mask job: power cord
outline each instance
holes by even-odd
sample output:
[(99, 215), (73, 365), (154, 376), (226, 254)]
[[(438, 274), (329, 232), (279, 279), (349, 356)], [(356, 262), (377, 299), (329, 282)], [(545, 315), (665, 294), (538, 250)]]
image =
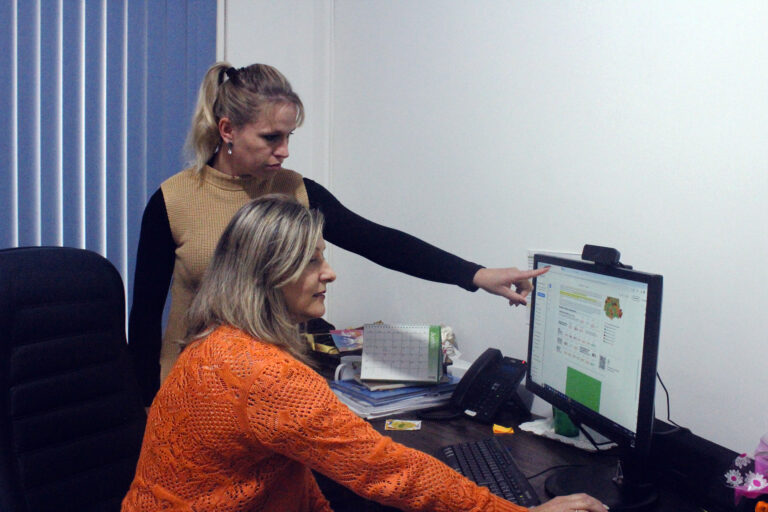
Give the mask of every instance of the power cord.
[(596, 450), (596, 452), (603, 452), (611, 450), (609, 449), (601, 449), (600, 446), (608, 445), (613, 443), (611, 440), (600, 443), (597, 443), (588, 431), (583, 427), (581, 423), (578, 423), (577, 425), (579, 429)]
[(687, 427), (682, 426), (678, 424), (671, 419), (670, 404), (670, 396), (668, 390), (665, 385), (660, 375), (657, 370), (656, 376), (664, 391), (666, 398), (667, 417), (666, 421), (675, 427), (675, 428), (662, 432), (654, 431), (654, 435), (667, 435), (679, 432), (680, 431), (690, 431)]
[(549, 472), (559, 469), (579, 467), (586, 467), (582, 464), (565, 464), (563, 465), (558, 465), (550, 467), (544, 470), (534, 474), (530, 476), (526, 476), (526, 479), (531, 480)]

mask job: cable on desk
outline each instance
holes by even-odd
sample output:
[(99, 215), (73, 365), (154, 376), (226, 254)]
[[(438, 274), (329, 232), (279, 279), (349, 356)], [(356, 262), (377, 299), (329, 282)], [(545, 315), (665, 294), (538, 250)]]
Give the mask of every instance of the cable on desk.
[(550, 467), (544, 470), (530, 476), (526, 476), (527, 480), (531, 480), (549, 472), (554, 470), (566, 468), (581, 467), (586, 467), (582, 464), (565, 464), (563, 465), (558, 465)]
[(584, 435), (592, 445), (598, 453), (603, 452), (609, 452), (611, 449), (601, 449), (600, 446), (609, 445), (614, 443), (609, 440), (599, 443), (597, 443), (594, 439), (589, 433), (583, 426), (580, 422), (578, 422), (571, 420), (578, 428)]
[(610, 444), (613, 442), (608, 441), (601, 443), (596, 443), (596, 442), (586, 429), (585, 430), (580, 422), (577, 425), (579, 429), (591, 443), (597, 452), (607, 451), (609, 450), (603, 450), (599, 447), (602, 445)]
[(653, 435), (667, 435), (675, 433), (681, 431), (690, 431), (687, 427), (682, 426), (671, 420), (670, 403), (670, 398), (669, 393), (658, 371), (656, 374), (657, 378), (663, 389), (665, 393), (666, 398), (667, 414), (667, 422), (671, 424), (677, 428), (662, 432), (655, 431)]

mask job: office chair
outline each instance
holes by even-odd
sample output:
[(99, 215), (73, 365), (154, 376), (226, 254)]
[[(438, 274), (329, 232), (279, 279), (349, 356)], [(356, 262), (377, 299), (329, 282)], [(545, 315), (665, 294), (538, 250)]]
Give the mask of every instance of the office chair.
[(0, 509), (4, 512), (32, 512), (54, 510), (117, 511), (134, 475), (146, 419), (126, 345), (124, 289), (120, 275), (106, 259), (91, 251), (58, 247), (31, 247), (0, 250)]

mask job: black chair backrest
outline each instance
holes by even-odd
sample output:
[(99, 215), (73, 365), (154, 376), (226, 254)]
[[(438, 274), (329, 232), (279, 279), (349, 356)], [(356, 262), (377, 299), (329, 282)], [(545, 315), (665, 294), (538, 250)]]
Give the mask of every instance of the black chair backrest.
[(121, 277), (112, 264), (100, 255), (86, 250), (57, 247), (31, 247), (0, 250), (0, 510), (4, 512), (32, 512), (52, 510), (117, 511), (134, 475), (146, 419), (127, 349), (125, 334), (125, 299)]

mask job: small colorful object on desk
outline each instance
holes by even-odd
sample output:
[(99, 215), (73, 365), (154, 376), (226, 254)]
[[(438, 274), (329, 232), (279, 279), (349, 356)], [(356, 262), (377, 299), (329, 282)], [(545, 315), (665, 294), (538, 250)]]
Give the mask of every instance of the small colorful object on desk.
[(363, 343), (363, 329), (353, 329), (331, 330), (330, 334), (334, 343), (340, 352), (345, 352), (362, 349)]
[(496, 434), (513, 434), (515, 430), (511, 427), (507, 427), (495, 424), (494, 424), (492, 428), (493, 433)]
[[(730, 468), (724, 475), (727, 485), (734, 489), (734, 495), (735, 503), (738, 504), (742, 498), (754, 499), (764, 495), (768, 495), (768, 472), (762, 464), (755, 464), (755, 460), (744, 453), (737, 456)], [(762, 456), (762, 452), (755, 455)]]
[(421, 420), (409, 420), (387, 419), (385, 423), (385, 430), (406, 430), (404, 431), (413, 430), (421, 430)]

